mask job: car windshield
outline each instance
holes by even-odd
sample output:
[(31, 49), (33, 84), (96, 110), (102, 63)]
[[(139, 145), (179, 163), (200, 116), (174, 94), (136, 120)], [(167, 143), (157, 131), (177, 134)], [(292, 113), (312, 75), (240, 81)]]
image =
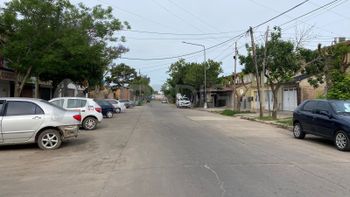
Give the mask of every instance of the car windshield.
[(331, 103), (332, 107), (337, 114), (341, 114), (350, 115), (350, 101), (336, 101)]
[(185, 97), (183, 97), (182, 100), (187, 101), (189, 101), (189, 99)]
[(121, 100), (119, 101), (125, 103), (126, 102), (130, 102), (127, 100)]

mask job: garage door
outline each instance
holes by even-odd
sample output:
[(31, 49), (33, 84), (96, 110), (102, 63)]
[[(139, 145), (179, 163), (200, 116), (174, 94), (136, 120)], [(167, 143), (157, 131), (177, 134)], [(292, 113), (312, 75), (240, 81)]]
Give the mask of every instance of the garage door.
[(283, 91), (283, 110), (286, 111), (294, 111), (296, 109), (297, 105), (297, 92), (296, 88), (284, 88)]

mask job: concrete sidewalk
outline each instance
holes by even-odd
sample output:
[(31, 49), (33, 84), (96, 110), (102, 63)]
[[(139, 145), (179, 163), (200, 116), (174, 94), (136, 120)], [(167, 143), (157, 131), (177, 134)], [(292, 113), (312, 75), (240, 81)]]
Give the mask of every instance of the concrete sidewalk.
[[(200, 108), (193, 108), (193, 109), (201, 111), (214, 112), (220, 112), (225, 110), (227, 110), (225, 109), (232, 110), (232, 108), (224, 107), (218, 107), (216, 108), (206, 108), (208, 109)], [(278, 119), (290, 118), (293, 117), (293, 112), (289, 111), (278, 111), (277, 115)], [(251, 118), (255, 118), (259, 117), (259, 112), (254, 113), (252, 112), (253, 113), (248, 113), (236, 114), (236, 116), (246, 117)], [(269, 115), (269, 113), (265, 111), (264, 113), (264, 117), (270, 116)]]

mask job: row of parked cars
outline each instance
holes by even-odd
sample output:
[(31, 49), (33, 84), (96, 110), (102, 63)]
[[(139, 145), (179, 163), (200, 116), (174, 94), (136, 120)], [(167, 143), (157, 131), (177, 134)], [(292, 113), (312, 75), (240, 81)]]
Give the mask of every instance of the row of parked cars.
[(112, 99), (100, 100), (95, 100), (88, 98), (66, 97), (62, 97), (46, 101), (38, 99), (24, 98), (0, 98), (0, 121), (1, 129), (0, 144), (10, 144), (37, 143), (41, 149), (50, 150), (59, 148), (63, 140), (78, 136), (79, 128), (82, 127), (87, 130), (92, 130), (96, 128), (98, 124), (102, 121), (103, 117), (112, 118), (114, 113), (118, 113), (125, 112), (125, 109), (133, 106), (133, 103), (128, 100), (116, 100)]

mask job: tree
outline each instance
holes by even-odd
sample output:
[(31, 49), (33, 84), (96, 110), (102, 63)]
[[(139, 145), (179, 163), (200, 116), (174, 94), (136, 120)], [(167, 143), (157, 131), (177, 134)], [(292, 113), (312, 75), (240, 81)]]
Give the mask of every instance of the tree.
[[(166, 84), (168, 91), (164, 93), (169, 93), (171, 98), (175, 98), (176, 93), (180, 93), (189, 97), (193, 94), (193, 90), (199, 90), (204, 87), (204, 68), (208, 69), (207, 70), (207, 87), (210, 87), (214, 85), (220, 84), (219, 74), (222, 73), (221, 62), (216, 62), (212, 60), (208, 60), (207, 63), (193, 63), (186, 62), (183, 58), (170, 66), (168, 73), (169, 73), (169, 77)], [(181, 88), (177, 90), (180, 92), (175, 92), (178, 86), (186, 86), (186, 88)]]
[[(318, 50), (314, 51), (308, 50), (304, 50), (302, 54), (306, 62), (308, 62), (304, 69), (304, 72), (312, 77), (310, 78), (309, 83), (315, 87), (316, 87), (320, 84), (326, 83), (327, 94), (326, 97), (333, 98), (345, 98), (341, 95), (347, 95), (347, 90), (343, 88), (337, 90), (336, 86), (337, 87), (348, 79), (347, 72), (350, 66), (349, 53), (350, 55), (350, 46), (349, 42), (343, 42), (332, 46), (326, 47), (318, 46)], [(339, 96), (335, 95), (336, 91)]]
[(111, 68), (110, 71), (110, 76), (105, 78), (108, 83), (114, 83), (119, 87), (126, 87), (130, 85), (135, 79), (137, 77), (137, 73), (135, 69), (123, 63)]
[(144, 99), (142, 98), (148, 97), (152, 95), (154, 91), (152, 87), (150, 85), (150, 79), (149, 77), (145, 75), (140, 75), (142, 76), (137, 76), (132, 82), (130, 85), (130, 87), (134, 90), (135, 94), (135, 95), (139, 97), (139, 99)]
[(114, 34), (114, 32), (130, 26), (125, 21), (124, 24), (112, 16), (112, 8), (103, 9), (100, 5), (93, 8), (88, 8), (81, 4), (77, 6), (72, 5), (68, 0), (31, 0), (25, 1), (13, 0), (4, 4), (5, 8), (1, 9), (0, 16), (0, 33), (3, 41), (2, 45), (2, 54), (10, 67), (14, 69), (16, 74), (15, 89), (15, 96), (20, 95), (24, 85), (30, 76), (34, 76), (43, 80), (51, 80), (54, 86), (64, 79), (69, 78), (80, 85), (87, 80), (91, 85), (101, 83), (104, 71), (113, 59), (117, 58), (121, 54), (128, 50), (120, 44), (117, 46), (110, 46), (110, 43), (123, 42), (124, 38), (118, 39)]
[[(277, 94), (279, 89), (281, 85), (290, 81), (296, 74), (300, 69), (300, 64), (298, 61), (298, 57), (293, 43), (289, 41), (285, 41), (281, 39), (281, 29), (276, 26), (271, 34), (271, 40), (267, 42), (266, 61), (266, 67), (264, 75), (266, 77), (267, 83), (270, 87), (273, 95), (273, 103), (272, 118), (276, 119), (277, 117), (278, 104), (277, 101)], [(255, 68), (253, 64), (253, 59), (251, 52), (251, 48), (247, 47), (248, 55), (246, 56), (240, 56), (241, 65), (242, 64), (245, 66), (244, 71), (246, 73), (255, 73)], [(257, 46), (256, 48), (258, 67), (259, 76), (263, 69), (264, 52), (265, 50), (264, 46)], [(261, 80), (258, 76), (257, 80)]]

